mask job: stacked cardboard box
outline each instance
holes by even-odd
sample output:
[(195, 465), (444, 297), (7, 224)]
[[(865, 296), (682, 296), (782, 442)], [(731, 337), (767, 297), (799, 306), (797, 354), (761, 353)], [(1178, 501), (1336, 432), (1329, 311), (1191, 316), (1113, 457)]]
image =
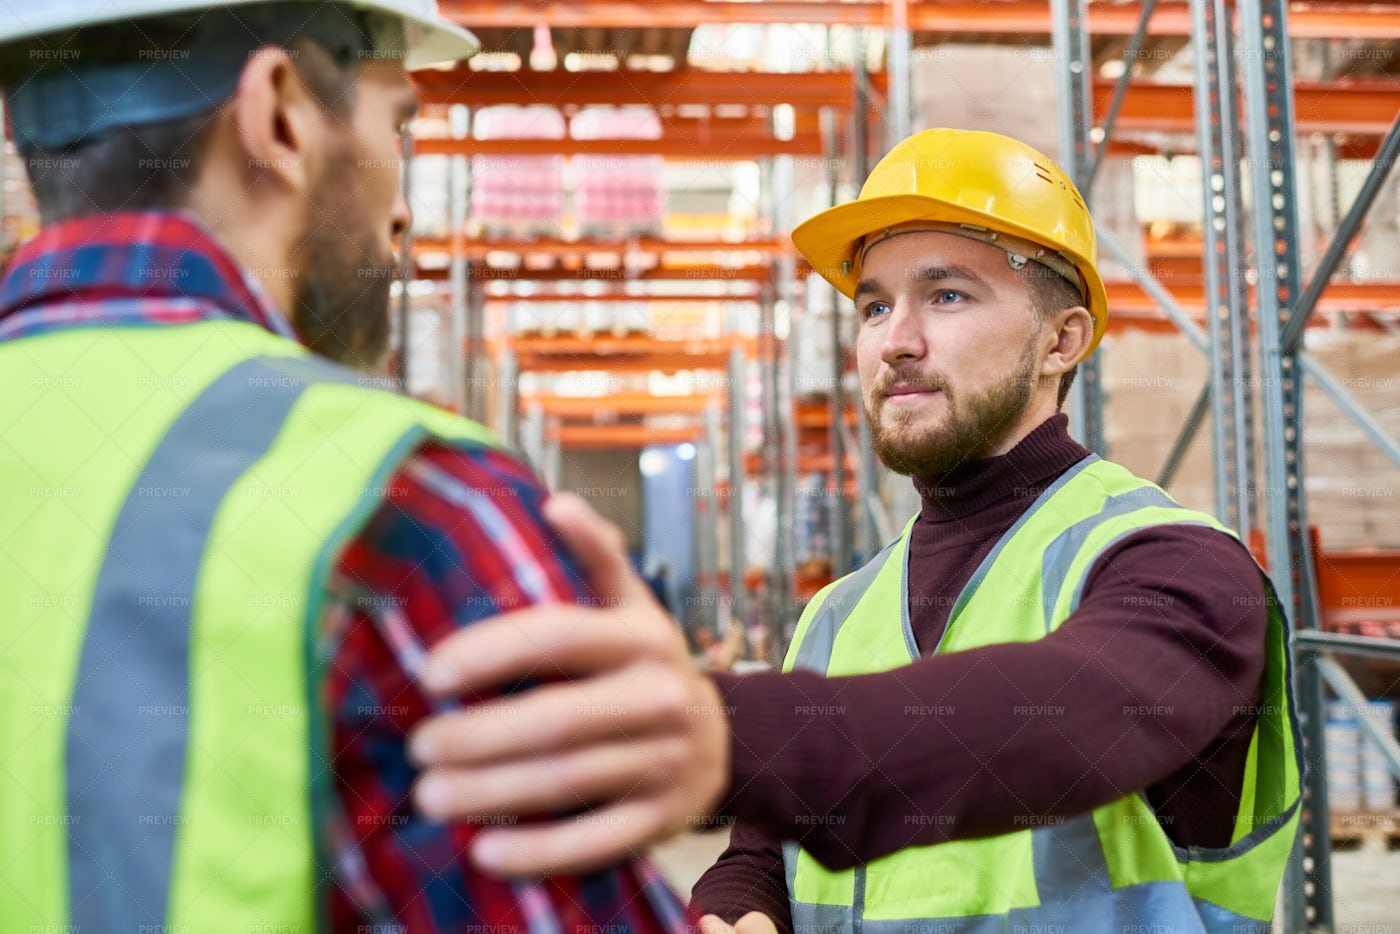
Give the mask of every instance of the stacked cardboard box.
[[(1159, 476), (1177, 436), (1208, 375), (1208, 361), (1184, 336), (1128, 332), (1107, 337), (1101, 347), (1105, 404), (1105, 433), (1110, 457), (1140, 475), (1154, 480)], [(1203, 425), (1169, 488), (1176, 498), (1189, 507), (1214, 512), (1211, 431), (1208, 422)]]
[[(1400, 548), (1400, 470), (1309, 380), (1304, 400), (1306, 473), (1310, 522), (1322, 529), (1324, 545), (1329, 548)], [(1308, 333), (1308, 349), (1393, 437), (1400, 437), (1400, 374), (1394, 362), (1400, 358), (1400, 337), (1369, 332), (1319, 331)]]
[[(1318, 527), (1327, 549), (1400, 548), (1400, 470), (1308, 379), (1304, 396), (1304, 478), (1309, 522)], [(1105, 427), (1110, 456), (1139, 474), (1155, 479), (1207, 375), (1207, 359), (1182, 336), (1128, 332), (1107, 338), (1102, 349), (1105, 395)], [(1393, 361), (1400, 359), (1400, 338), (1373, 332), (1318, 331), (1307, 333), (1308, 350), (1394, 436), (1400, 436), (1400, 378)], [(1173, 495), (1188, 506), (1214, 512), (1211, 426), (1206, 421), (1169, 489)], [(1254, 378), (1257, 485), (1266, 486), (1257, 368)]]

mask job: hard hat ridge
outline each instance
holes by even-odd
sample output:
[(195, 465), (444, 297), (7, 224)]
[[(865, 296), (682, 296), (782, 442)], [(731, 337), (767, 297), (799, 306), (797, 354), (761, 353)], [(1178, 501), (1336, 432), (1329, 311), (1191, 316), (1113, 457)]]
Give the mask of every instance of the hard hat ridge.
[(901, 141), (874, 167), (856, 199), (817, 214), (793, 230), (793, 243), (816, 271), (847, 297), (853, 296), (865, 250), (889, 231), (937, 230), (999, 245), (1011, 255), (1041, 262), (1075, 284), (1096, 324), (1092, 348), (1101, 339), (1107, 321), (1107, 296), (1097, 268), (1096, 238), (1090, 212), (1070, 178), (1048, 157), (1020, 141), (990, 132), (931, 128)]

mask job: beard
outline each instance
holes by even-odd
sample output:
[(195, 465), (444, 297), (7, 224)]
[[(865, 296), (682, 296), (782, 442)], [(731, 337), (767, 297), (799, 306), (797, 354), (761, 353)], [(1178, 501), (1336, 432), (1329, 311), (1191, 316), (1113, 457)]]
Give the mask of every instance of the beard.
[(292, 321), (301, 339), (313, 352), (346, 366), (366, 372), (377, 370), (386, 355), (390, 334), (389, 301), (392, 281), (401, 275), (397, 263), (379, 247), (376, 225), (371, 222), (353, 184), (356, 174), (356, 159), (348, 144), (334, 153), (312, 194), (311, 212), (297, 249), (302, 262)]
[[(1033, 342), (1027, 344), (1012, 375), (981, 393), (964, 398), (952, 391), (947, 382), (937, 375), (903, 374), (896, 370), (889, 371), (865, 397), (865, 411), (870, 426), (874, 451), (887, 468), (901, 475), (940, 478), (956, 468), (986, 456), (1019, 421), (1028, 408), (1036, 383), (1037, 360)], [(895, 382), (919, 390), (941, 392), (947, 410), (940, 421), (930, 427), (918, 426), (922, 412), (899, 412), (881, 417), (882, 396)]]

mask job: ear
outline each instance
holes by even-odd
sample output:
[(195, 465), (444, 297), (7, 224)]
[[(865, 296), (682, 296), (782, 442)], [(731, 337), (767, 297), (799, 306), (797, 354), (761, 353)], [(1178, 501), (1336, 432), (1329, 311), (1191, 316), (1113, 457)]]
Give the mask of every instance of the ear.
[(1094, 331), (1094, 321), (1090, 312), (1083, 306), (1075, 306), (1063, 310), (1050, 317), (1046, 324), (1046, 330), (1052, 342), (1041, 367), (1041, 375), (1045, 377), (1058, 377), (1076, 366), (1087, 354), (1092, 343)]
[(243, 70), (231, 108), (238, 137), (244, 150), (249, 177), (273, 177), (295, 191), (306, 191), (322, 159), (327, 132), (323, 110), (302, 83), (289, 53), (280, 47), (268, 46), (256, 50)]

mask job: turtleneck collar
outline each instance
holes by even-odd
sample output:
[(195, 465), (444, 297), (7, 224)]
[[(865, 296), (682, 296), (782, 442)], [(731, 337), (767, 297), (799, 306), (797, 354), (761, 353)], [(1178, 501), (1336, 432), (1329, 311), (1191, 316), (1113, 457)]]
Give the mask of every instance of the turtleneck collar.
[(914, 477), (914, 484), (922, 499), (921, 522), (937, 523), (963, 519), (1008, 499), (1037, 497), (1056, 478), (1091, 453), (1068, 435), (1068, 415), (1057, 413), (1037, 427), (1006, 454), (974, 461), (961, 465), (942, 477)]

